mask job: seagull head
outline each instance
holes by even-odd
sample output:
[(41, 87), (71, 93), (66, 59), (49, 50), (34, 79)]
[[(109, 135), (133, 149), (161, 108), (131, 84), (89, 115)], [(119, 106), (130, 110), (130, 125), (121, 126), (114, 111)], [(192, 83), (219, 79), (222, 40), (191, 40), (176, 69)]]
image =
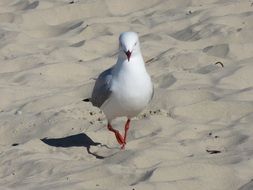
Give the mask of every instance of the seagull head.
[(137, 33), (133, 32), (124, 32), (120, 34), (119, 40), (119, 44), (120, 56), (128, 60), (128, 63), (132, 57), (140, 53), (140, 49), (138, 36)]

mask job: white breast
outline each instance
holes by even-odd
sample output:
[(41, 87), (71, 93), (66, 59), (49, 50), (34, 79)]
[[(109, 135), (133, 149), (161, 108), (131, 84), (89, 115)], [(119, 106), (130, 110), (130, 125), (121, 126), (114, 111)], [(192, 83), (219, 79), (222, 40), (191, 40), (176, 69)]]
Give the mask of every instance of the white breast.
[(130, 117), (130, 118), (135, 116), (139, 113), (146, 107), (150, 100), (153, 92), (153, 88), (152, 83), (150, 77), (146, 71), (145, 67), (141, 65), (130, 65), (135, 63), (129, 63), (123, 64), (119, 71), (114, 77), (112, 83), (112, 92), (111, 96), (105, 104), (101, 108), (109, 120), (117, 117), (124, 116)]

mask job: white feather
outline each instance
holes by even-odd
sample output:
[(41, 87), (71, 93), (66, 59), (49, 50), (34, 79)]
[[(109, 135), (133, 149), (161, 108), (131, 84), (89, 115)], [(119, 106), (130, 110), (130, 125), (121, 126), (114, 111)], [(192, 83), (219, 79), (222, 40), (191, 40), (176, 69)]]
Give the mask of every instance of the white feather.
[[(138, 37), (136, 33), (132, 32), (126, 32), (121, 34), (120, 39), (120, 51), (116, 65), (113, 67), (111, 88), (110, 89), (112, 92), (109, 98), (105, 101), (101, 107), (107, 118), (109, 122), (113, 119), (117, 117), (125, 116), (131, 118), (139, 114), (148, 104), (152, 96), (153, 92), (153, 86), (149, 75), (146, 70), (144, 62), (140, 50)], [(125, 53), (128, 49), (132, 53), (129, 62)]]

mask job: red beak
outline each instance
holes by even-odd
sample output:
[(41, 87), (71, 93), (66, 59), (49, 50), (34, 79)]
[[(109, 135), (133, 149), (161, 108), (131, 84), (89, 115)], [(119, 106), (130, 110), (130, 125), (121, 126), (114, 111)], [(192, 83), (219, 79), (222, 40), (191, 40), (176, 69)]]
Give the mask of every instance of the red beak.
[(131, 56), (131, 52), (129, 50), (126, 52), (125, 53), (127, 56), (128, 61), (129, 61)]

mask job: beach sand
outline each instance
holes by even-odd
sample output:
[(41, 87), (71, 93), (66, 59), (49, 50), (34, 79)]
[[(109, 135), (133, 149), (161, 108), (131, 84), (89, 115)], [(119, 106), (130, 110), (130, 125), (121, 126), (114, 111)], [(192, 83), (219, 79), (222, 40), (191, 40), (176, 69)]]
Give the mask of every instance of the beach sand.
[[(0, 164), (0, 190), (43, 190), (47, 189), (62, 190), (108, 189), (139, 190), (249, 190), (253, 189), (253, 66), (253, 5), (251, 0), (180, 0), (176, 1), (168, 0), (51, 0), (0, 0)], [(96, 77), (102, 71), (116, 63), (119, 35), (122, 31), (135, 31), (139, 34), (143, 56), (155, 87), (155, 95), (151, 103), (137, 118), (133, 119), (129, 134), (128, 143), (125, 150), (121, 150), (113, 134), (106, 129), (106, 119), (101, 111), (81, 99), (89, 97)], [(114, 127), (122, 131), (126, 118), (119, 118), (112, 123)]]

